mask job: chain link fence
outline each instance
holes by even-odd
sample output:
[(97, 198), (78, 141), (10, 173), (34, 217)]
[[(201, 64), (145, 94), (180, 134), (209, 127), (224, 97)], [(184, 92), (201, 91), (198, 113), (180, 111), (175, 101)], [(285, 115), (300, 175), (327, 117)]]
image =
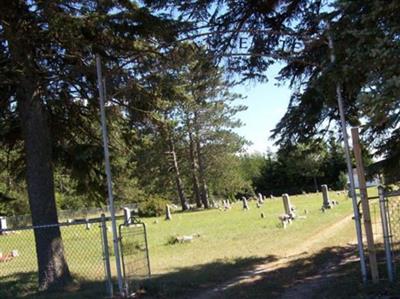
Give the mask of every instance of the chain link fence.
[(124, 223), (119, 226), (119, 232), (120, 242), (125, 288), (128, 295), (138, 290), (142, 285), (143, 280), (151, 276), (148, 248), (146, 228), (144, 224), (132, 217), (128, 222)]
[[(79, 296), (83, 298), (103, 298), (112, 296), (116, 281), (116, 261), (113, 248), (113, 239), (111, 225), (111, 219), (103, 214), (101, 218), (70, 219), (66, 222), (44, 226), (23, 226), (17, 227), (15, 223), (11, 223), (11, 227), (7, 224), (5, 219), (0, 217), (0, 298), (9, 298), (24, 297), (38, 294), (38, 262), (35, 237), (45, 239), (51, 235), (55, 228), (59, 229), (61, 233), (65, 259), (73, 279), (73, 296)], [(125, 292), (133, 293), (140, 287), (142, 281), (150, 276), (150, 268), (147, 241), (146, 226), (133, 217), (129, 218), (118, 216), (117, 221), (119, 225), (118, 237), (120, 250), (122, 255), (122, 263), (125, 285)], [(46, 296), (42, 298), (58, 298), (56, 294), (51, 297)]]
[[(373, 236), (377, 254), (377, 259), (379, 271), (379, 275), (381, 279), (387, 279), (390, 281), (394, 281), (396, 274), (399, 270), (400, 264), (400, 192), (398, 191), (391, 192), (384, 189), (383, 186), (378, 187), (379, 195), (370, 197), (369, 202)], [(363, 235), (363, 240), (365, 252), (368, 253), (368, 247), (366, 243), (367, 238), (365, 234), (364, 226), (362, 223)], [(367, 258), (367, 263), (369, 262)]]
[[(111, 240), (110, 223), (109, 219), (105, 218), (98, 218), (89, 220), (84, 219), (52, 225), (45, 226), (10, 228), (4, 230), (0, 230), (0, 298), (13, 298), (17, 296), (21, 296), (30, 295), (36, 293), (38, 289), (38, 268), (35, 238), (35, 230), (37, 237), (44, 239), (51, 234), (55, 227), (59, 227), (61, 233), (64, 250), (64, 254), (68, 267), (73, 279), (73, 283), (74, 293), (90, 293), (92, 298), (107, 297), (105, 261), (102, 227), (106, 229), (106, 234), (110, 236), (107, 240)], [(22, 283), (22, 288), (9, 288), (6, 286), (15, 286)]]
[[(57, 215), (58, 213), (58, 218), (60, 223), (70, 221), (76, 219), (81, 219), (97, 217), (102, 214), (105, 214), (107, 217), (110, 216), (110, 210), (108, 206), (101, 208), (86, 208), (78, 210), (58, 210)], [(14, 215), (6, 217), (7, 223), (7, 228), (17, 228), (25, 226), (32, 226), (32, 220), (31, 215)], [(138, 207), (138, 204), (124, 204), (123, 207), (128, 208), (133, 211), (137, 211)], [(120, 209), (116, 209), (117, 215), (121, 216), (123, 210), (121, 205)]]

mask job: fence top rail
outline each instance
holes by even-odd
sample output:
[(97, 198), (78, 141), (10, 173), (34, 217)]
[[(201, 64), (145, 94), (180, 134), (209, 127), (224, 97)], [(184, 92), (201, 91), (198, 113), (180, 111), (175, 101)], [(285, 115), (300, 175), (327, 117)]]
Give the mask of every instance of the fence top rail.
[[(394, 191), (385, 191), (383, 194), (384, 197), (393, 197), (400, 196), (400, 190), (396, 190)], [(381, 198), (379, 196), (379, 195), (375, 196), (372, 196), (368, 197), (368, 200), (372, 200)]]
[[(82, 219), (75, 219), (74, 218), (72, 222), (63, 222), (50, 224), (40, 225), (36, 225), (23, 226), (14, 228), (0, 229), (0, 233), (7, 232), (18, 231), (27, 230), (38, 229), (42, 229), (56, 227), (72, 226), (76, 225), (80, 225), (88, 223), (99, 223), (103, 222), (101, 217), (96, 217), (98, 218)], [(106, 216), (105, 218), (104, 216), (104, 221), (111, 221), (111, 217), (110, 216)], [(123, 219), (123, 216), (116, 216), (117, 221), (118, 220)]]
[(391, 197), (400, 196), (400, 190), (394, 190), (396, 191), (384, 192), (384, 196), (389, 197)]

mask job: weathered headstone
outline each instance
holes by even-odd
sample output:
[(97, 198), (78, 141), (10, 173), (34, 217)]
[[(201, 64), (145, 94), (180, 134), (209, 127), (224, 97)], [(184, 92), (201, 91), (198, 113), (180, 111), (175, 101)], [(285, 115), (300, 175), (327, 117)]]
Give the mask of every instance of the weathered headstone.
[(290, 199), (288, 194), (283, 194), (282, 197), (284, 208), (285, 214), (290, 216), (290, 217), (294, 219), (295, 218), (295, 214), (294, 209), (291, 204)]
[(131, 211), (128, 207), (124, 207), (123, 209), (124, 217), (124, 224), (127, 225), (131, 224)]
[(230, 210), (231, 209), (231, 205), (229, 200), (224, 200), (224, 210)]
[(321, 185), (322, 192), (323, 198), (323, 205), (322, 205), (324, 209), (330, 209), (332, 206), (329, 198), (328, 187), (325, 183), (324, 185)]
[[(0, 217), (0, 230), (4, 230), (7, 229), (7, 224), (6, 217)], [(4, 234), (4, 233), (0, 231), (0, 234)]]
[(243, 209), (245, 210), (249, 210), (248, 202), (246, 197), (242, 197), (243, 205)]
[(165, 220), (170, 220), (172, 219), (171, 214), (170, 206), (168, 205), (166, 205), (166, 213)]
[(264, 203), (263, 196), (261, 193), (258, 193), (258, 202), (259, 204), (263, 204)]

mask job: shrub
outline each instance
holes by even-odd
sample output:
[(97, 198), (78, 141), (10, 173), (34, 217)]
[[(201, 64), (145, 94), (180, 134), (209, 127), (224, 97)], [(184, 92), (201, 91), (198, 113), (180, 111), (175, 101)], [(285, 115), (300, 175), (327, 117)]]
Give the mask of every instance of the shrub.
[(139, 210), (138, 212), (140, 217), (150, 217), (159, 216), (163, 214), (165, 210), (165, 206), (170, 203), (169, 202), (169, 201), (161, 197), (155, 196), (151, 196), (153, 197), (150, 197), (145, 201), (139, 204)]

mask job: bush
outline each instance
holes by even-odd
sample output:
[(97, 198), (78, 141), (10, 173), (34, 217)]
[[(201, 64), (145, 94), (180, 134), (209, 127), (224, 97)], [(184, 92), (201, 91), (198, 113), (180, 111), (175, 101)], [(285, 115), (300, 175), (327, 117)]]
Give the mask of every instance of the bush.
[(346, 189), (348, 182), (348, 177), (346, 173), (344, 172), (340, 172), (337, 183), (336, 184), (336, 190), (342, 190)]
[(152, 196), (145, 201), (139, 204), (139, 211), (138, 209), (139, 216), (144, 217), (153, 217), (162, 215), (164, 213), (166, 205), (170, 203), (169, 201), (161, 197), (156, 196)]

